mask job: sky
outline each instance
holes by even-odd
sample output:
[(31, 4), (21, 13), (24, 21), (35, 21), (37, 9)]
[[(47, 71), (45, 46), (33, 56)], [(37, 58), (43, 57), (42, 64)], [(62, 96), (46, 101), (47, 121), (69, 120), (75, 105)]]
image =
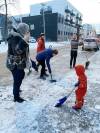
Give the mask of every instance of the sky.
[[(100, 10), (100, 0), (69, 0), (69, 2), (79, 10), (83, 15), (83, 23), (91, 23), (89, 24), (94, 23), (100, 23), (100, 14), (99, 16)], [(29, 6), (32, 4), (44, 2), (49, 1), (47, 0), (20, 0), (21, 13), (28, 13), (29, 11)]]

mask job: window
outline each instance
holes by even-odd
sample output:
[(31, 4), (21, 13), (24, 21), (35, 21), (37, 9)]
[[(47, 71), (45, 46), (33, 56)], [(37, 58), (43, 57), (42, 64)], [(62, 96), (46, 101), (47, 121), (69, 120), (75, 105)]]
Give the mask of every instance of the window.
[(34, 30), (34, 24), (33, 24), (30, 26), (31, 30)]
[(60, 31), (58, 29), (58, 35), (60, 35)]
[(86, 39), (83, 41), (88, 42), (96, 42), (96, 40), (94, 39)]

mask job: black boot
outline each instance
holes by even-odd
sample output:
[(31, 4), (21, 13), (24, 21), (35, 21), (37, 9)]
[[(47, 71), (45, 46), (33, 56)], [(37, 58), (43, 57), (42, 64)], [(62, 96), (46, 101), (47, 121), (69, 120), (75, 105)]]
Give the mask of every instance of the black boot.
[(18, 98), (14, 98), (14, 102), (18, 102), (21, 103), (25, 101), (23, 98), (19, 97)]
[(19, 90), (20, 94), (22, 91), (23, 90)]
[(46, 72), (44, 75), (44, 76), (48, 77), (49, 76)]
[(46, 77), (44, 76), (40, 76), (40, 79), (46, 80)]

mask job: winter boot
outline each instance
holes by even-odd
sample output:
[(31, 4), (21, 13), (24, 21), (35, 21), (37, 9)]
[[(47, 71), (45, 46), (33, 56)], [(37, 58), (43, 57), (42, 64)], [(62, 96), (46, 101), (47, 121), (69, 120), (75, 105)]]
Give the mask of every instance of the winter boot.
[(73, 109), (77, 111), (81, 109), (82, 108), (78, 108), (77, 106), (72, 106)]
[(40, 76), (40, 79), (45, 80), (46, 80), (46, 77), (44, 76)]
[(14, 102), (18, 102), (21, 103), (25, 101), (23, 98), (19, 97), (18, 98), (14, 98)]

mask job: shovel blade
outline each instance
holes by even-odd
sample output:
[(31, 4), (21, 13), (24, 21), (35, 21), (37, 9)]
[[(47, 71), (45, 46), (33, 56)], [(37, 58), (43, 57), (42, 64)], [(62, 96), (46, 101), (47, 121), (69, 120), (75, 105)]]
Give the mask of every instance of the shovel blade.
[(60, 103), (58, 103), (54, 106), (57, 107), (61, 107), (62, 104)]
[(67, 97), (65, 95), (63, 98), (59, 99), (59, 102), (54, 106), (57, 107), (61, 107), (67, 99)]
[(49, 81), (52, 83), (57, 82), (57, 81), (53, 79)]
[(90, 62), (91, 61), (87, 61), (85, 64), (85, 69), (88, 69)]

